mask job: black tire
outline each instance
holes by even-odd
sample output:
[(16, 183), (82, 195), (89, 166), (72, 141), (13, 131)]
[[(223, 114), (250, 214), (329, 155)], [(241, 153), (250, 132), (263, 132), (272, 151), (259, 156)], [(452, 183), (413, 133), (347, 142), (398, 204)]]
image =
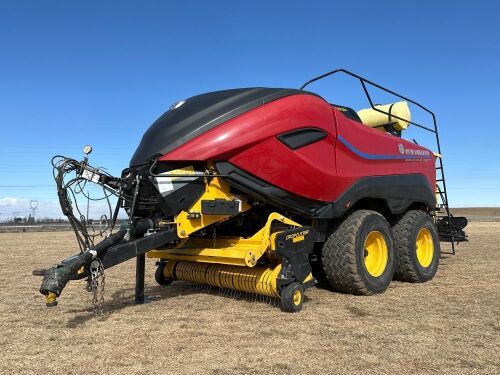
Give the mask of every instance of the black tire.
[[(322, 253), (322, 263), (325, 274), (329, 283), (333, 289), (340, 292), (361, 295), (368, 295), (382, 292), (386, 290), (393, 277), (395, 266), (392, 231), (388, 222), (382, 215), (374, 211), (366, 210), (359, 210), (353, 212), (347, 217), (331, 232), (323, 246)], [(385, 268), (381, 268), (383, 272), (376, 276), (371, 275), (365, 265), (365, 255), (366, 257), (365, 242), (371, 232), (376, 232), (378, 236), (383, 237), (387, 248)]]
[(164, 273), (164, 269), (165, 269), (167, 263), (165, 262), (159, 262), (157, 268), (155, 272), (155, 281), (160, 285), (168, 285), (172, 283), (173, 279), (168, 277), (165, 277)]
[[(424, 282), (432, 279), (436, 273), (438, 268), (440, 255), (440, 247), (439, 238), (436, 226), (430, 215), (424, 211), (412, 210), (406, 213), (393, 227), (395, 243), (396, 270), (394, 276), (395, 280), (410, 282)], [(427, 265), (422, 265), (419, 260), (417, 254), (417, 237), (422, 229), (427, 229), (432, 238), (433, 248), (432, 261)]]
[(310, 259), (311, 267), (313, 275), (317, 282), (315, 287), (324, 288), (328, 288), (329, 284), (322, 266), (321, 256), (322, 246), (324, 244), (317, 242), (319, 243), (315, 243), (314, 258)]
[(304, 289), (300, 284), (296, 282), (292, 282), (292, 283), (284, 287), (281, 292), (281, 304), (283, 311), (290, 312), (297, 312), (302, 310), (303, 303), (304, 297)]

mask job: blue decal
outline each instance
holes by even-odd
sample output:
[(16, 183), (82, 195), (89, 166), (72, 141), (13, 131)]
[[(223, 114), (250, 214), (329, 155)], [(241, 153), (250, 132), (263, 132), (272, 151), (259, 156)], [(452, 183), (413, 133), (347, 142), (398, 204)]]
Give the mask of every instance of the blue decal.
[[(357, 155), (363, 158), (371, 160), (393, 160), (416, 159), (431, 159), (431, 154), (423, 155), (404, 155), (406, 154), (398, 155), (394, 155), (372, 154), (366, 153), (358, 149), (347, 141), (347, 140), (339, 134), (338, 140), (352, 152)], [(400, 152), (402, 148), (403, 153), (406, 151), (400, 143)]]

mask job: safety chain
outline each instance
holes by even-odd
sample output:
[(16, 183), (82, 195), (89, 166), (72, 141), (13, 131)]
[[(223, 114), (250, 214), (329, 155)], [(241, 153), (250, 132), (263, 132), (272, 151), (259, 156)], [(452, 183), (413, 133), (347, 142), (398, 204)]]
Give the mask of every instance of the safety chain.
[(93, 311), (95, 315), (101, 315), (103, 311), (104, 300), (105, 282), (105, 278), (104, 267), (100, 259), (94, 259), (90, 266), (90, 291), (92, 294), (92, 303)]

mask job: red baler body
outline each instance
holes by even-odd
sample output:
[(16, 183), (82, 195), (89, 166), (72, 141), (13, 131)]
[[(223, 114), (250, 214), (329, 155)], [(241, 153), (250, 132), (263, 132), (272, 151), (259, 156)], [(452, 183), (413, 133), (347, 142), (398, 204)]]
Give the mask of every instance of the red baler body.
[[(333, 202), (358, 180), (368, 176), (376, 176), (420, 174), (426, 177), (430, 188), (435, 187), (435, 158), (431, 151), (396, 136), (367, 126), (346, 117), (336, 108), (317, 96), (304, 94), (289, 96), (275, 100), (244, 113), (198, 136), (160, 157), (160, 161), (228, 161), (242, 170), (290, 193), (316, 201)], [(290, 149), (276, 137), (280, 134), (302, 128), (316, 128), (324, 130), (328, 135), (319, 141), (294, 150)]]

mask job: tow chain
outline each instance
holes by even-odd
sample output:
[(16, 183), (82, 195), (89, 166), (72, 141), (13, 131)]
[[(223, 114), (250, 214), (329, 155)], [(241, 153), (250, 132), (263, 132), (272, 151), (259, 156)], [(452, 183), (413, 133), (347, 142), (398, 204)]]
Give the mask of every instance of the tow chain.
[(104, 267), (100, 259), (94, 259), (90, 266), (90, 291), (92, 294), (92, 303), (93, 311), (95, 315), (102, 315), (104, 302), (105, 282), (105, 278)]

